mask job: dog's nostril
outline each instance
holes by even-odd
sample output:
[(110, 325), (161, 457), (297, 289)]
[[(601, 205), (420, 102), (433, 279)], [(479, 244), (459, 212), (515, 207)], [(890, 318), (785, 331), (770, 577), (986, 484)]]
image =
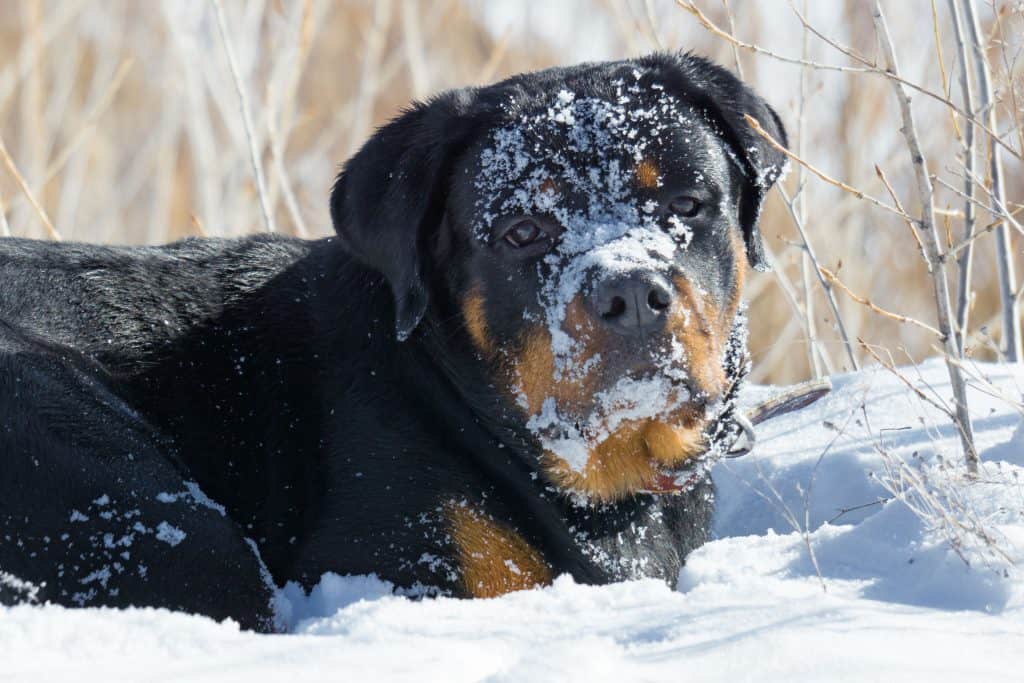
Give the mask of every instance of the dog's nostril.
[(626, 304), (625, 299), (619, 296), (614, 296), (611, 300), (608, 309), (601, 314), (602, 318), (607, 320), (616, 318), (624, 314), (626, 310)]
[(666, 309), (670, 306), (670, 301), (667, 293), (659, 289), (652, 289), (649, 294), (647, 300), (648, 306), (655, 311), (661, 311)]

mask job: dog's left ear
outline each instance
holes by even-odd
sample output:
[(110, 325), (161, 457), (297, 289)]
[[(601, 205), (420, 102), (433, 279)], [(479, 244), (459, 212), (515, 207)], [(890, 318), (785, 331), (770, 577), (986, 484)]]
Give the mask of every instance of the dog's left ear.
[(447, 197), (451, 165), (467, 139), (468, 119), (465, 115), (472, 95), (464, 90), (445, 93), (426, 103), (418, 103), (378, 130), (346, 164), (335, 182), (331, 196), (331, 214), (334, 227), (344, 246), (359, 262), (383, 274), (394, 296), (396, 335), (401, 342), (407, 339), (425, 314), (429, 303), (424, 245), (441, 222)]
[(703, 58), (688, 54), (658, 55), (654, 60), (668, 60), (675, 68), (670, 70), (682, 77), (675, 87), (684, 100), (704, 112), (713, 128), (724, 138), (732, 153), (739, 162), (744, 176), (739, 199), (739, 219), (745, 242), (748, 261), (757, 270), (769, 270), (758, 222), (762, 206), (768, 191), (786, 169), (788, 158), (772, 146), (746, 122), (745, 114), (755, 118), (772, 138), (784, 146), (789, 146), (784, 126), (776, 113), (766, 102), (727, 70)]

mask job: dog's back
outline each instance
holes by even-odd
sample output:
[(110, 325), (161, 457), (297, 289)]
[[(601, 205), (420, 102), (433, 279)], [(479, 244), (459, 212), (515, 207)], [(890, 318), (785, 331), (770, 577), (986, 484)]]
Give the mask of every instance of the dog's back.
[(127, 353), (132, 361), (221, 313), (233, 303), (257, 290), (308, 253), (312, 243), (269, 236), (256, 236), (239, 239), (188, 239), (158, 247), (116, 247), (71, 243), (55, 243), (24, 239), (0, 239), (0, 322), (47, 342), (60, 344), (98, 358), (120, 361)]

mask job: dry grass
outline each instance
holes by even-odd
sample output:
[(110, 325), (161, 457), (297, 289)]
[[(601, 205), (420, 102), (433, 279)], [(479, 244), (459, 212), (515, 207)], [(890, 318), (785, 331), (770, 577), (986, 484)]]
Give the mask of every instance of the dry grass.
[[(511, 73), (571, 61), (574, 53), (542, 32), (488, 32), (468, 0), (224, 1), (225, 19), (252, 117), (251, 140), (240, 117), (238, 96), (211, 4), (200, 0), (133, 1), (129, 0), (20, 0), (0, 3), (0, 135), (29, 193), (0, 165), (0, 234), (49, 238), (45, 215), (64, 239), (153, 244), (192, 234), (236, 235), (265, 229), (252, 169), (251, 142), (263, 172), (270, 219), (282, 233), (316, 236), (330, 233), (326, 196), (338, 165), (382, 122), (409, 100), (448, 87), (488, 82)], [(774, 192), (762, 224), (791, 294), (771, 275), (756, 275), (750, 283), (756, 380), (788, 383), (811, 375), (806, 329), (797, 314), (811, 298), (812, 324), (828, 368), (850, 365), (819, 283), (804, 259), (793, 217), (800, 219), (820, 261), (854, 293), (884, 309), (931, 324), (935, 321), (931, 289), (914, 237), (902, 220), (818, 179), (793, 171), (786, 182), (787, 194), (799, 197), (792, 212)], [(791, 147), (828, 174), (877, 198), (890, 197), (874, 166), (879, 165), (909, 214), (919, 213), (890, 83), (877, 74), (808, 71), (801, 123), (800, 68), (740, 50), (707, 32), (691, 15), (667, 0), (575, 0), (588, 25), (603, 20), (607, 56), (638, 54), (663, 46), (692, 48), (733, 67), (738, 54), (746, 78), (778, 108), (793, 135)], [(930, 0), (892, 1), (886, 6), (905, 78), (959, 102), (956, 55), (941, 1), (937, 4), (942, 61), (937, 54)], [(1000, 133), (1019, 155), (1024, 144), (1021, 108), (1024, 94), (1018, 57), (1024, 29), (1019, 3), (997, 2), (997, 15), (981, 2), (997, 90)], [(803, 33), (787, 1), (729, 0), (735, 34), (779, 54), (800, 58)], [(837, 304), (850, 335), (918, 359), (938, 352), (934, 335), (842, 295)], [(965, 122), (933, 99), (918, 94), (915, 105), (930, 171), (961, 188), (959, 142)], [(976, 240), (970, 353), (991, 359), (999, 325), (992, 237)], [(874, 59), (877, 47), (866, 3), (835, 1), (827, 18), (813, 1), (808, 15), (831, 37)], [(960, 241), (962, 199), (941, 184), (936, 186), (940, 226), (950, 244)], [(1024, 167), (1007, 153), (1006, 193), (1012, 212), (1024, 203)], [(858, 66), (815, 36), (807, 36), (808, 60)], [(730, 18), (721, 0), (700, 0), (696, 5), (720, 27), (730, 28)], [(979, 227), (993, 222), (985, 209), (977, 210)]]

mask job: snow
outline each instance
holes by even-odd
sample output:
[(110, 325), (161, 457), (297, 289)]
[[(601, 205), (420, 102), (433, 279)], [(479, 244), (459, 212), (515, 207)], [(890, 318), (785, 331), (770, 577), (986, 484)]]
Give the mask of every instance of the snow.
[[(837, 377), (833, 393), (812, 406), (759, 425), (755, 452), (740, 459), (720, 461), (712, 472), (719, 490), (713, 540), (692, 554), (675, 590), (653, 579), (589, 588), (562, 576), (549, 588), (512, 594), (494, 600), (410, 599), (392, 594), (390, 585), (375, 578), (326, 575), (308, 597), (293, 584), (278, 592), (280, 616), (290, 635), (262, 636), (240, 631), (234, 623), (157, 610), (68, 609), (52, 606), (0, 607), (0, 680), (138, 680), (257, 681), (299, 677), (303, 680), (526, 681), (835, 680), (1020, 680), (1024, 664), (1024, 497), (1024, 430), (1019, 403), (1024, 380), (1024, 366), (970, 364), (970, 403), (983, 464), (976, 482), (965, 480), (957, 461), (957, 435), (942, 412), (928, 402), (948, 403), (951, 394), (942, 363), (932, 361), (901, 371), (924, 394), (924, 399), (883, 368)], [(751, 386), (741, 399), (748, 405), (776, 390)]]

